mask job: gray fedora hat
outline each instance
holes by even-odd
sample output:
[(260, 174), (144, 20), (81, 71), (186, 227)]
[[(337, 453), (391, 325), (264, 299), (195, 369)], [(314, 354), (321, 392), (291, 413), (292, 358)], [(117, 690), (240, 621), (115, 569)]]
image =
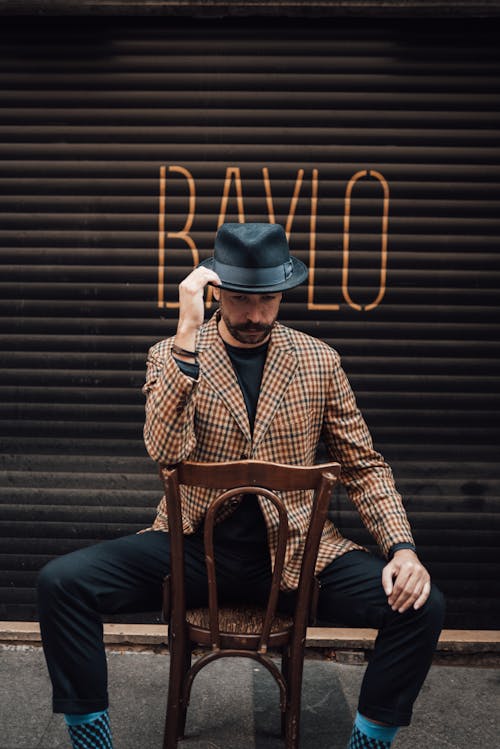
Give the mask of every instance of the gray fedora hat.
[(302, 283), (308, 275), (307, 267), (298, 259), (290, 255), (289, 248), (284, 228), (280, 224), (260, 223), (223, 223), (219, 229), (215, 238), (214, 255), (199, 264), (216, 272), (221, 280), (221, 288), (246, 293), (265, 293), (285, 291)]

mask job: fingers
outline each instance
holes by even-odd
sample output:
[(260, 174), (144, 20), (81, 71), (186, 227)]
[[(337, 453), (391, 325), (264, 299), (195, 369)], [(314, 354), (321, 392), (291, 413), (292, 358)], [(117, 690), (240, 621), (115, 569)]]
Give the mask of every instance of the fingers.
[(213, 271), (202, 266), (198, 266), (179, 284), (179, 316), (178, 331), (179, 335), (192, 335), (204, 321), (204, 301), (203, 297), (205, 288), (209, 283), (219, 287), (221, 283), (219, 276)]
[(385, 594), (389, 597), (393, 590), (393, 576), (395, 573), (392, 563), (390, 563), (384, 567), (382, 574), (382, 584)]
[(423, 588), (422, 593), (416, 601), (413, 606), (415, 610), (417, 610), (422, 607), (428, 598), (430, 593), (431, 587), (430, 580), (424, 584)]
[(201, 291), (203, 291), (208, 284), (219, 286), (221, 283), (219, 276), (213, 271), (203, 266), (197, 266), (181, 283), (179, 288), (190, 293), (195, 293)]
[(413, 606), (416, 610), (424, 605), (430, 593), (431, 587), (429, 574), (413, 550), (405, 549), (396, 551), (393, 558), (384, 568), (382, 572), (382, 585), (392, 610), (403, 613)]
[(415, 607), (420, 608), (425, 602), (430, 592), (430, 579), (428, 574), (424, 567), (419, 563), (411, 562), (405, 562), (399, 569), (393, 585), (393, 589), (391, 593), (388, 597), (389, 604), (393, 610), (403, 613), (411, 607)]

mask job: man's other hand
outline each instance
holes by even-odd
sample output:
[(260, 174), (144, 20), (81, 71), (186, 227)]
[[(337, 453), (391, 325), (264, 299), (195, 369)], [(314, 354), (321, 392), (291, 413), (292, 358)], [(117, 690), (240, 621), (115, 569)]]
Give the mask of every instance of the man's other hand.
[(412, 607), (417, 610), (423, 606), (429, 595), (431, 586), (429, 573), (421, 563), (415, 552), (409, 549), (402, 549), (395, 552), (393, 559), (384, 567), (382, 574), (382, 584), (392, 610), (402, 613)]

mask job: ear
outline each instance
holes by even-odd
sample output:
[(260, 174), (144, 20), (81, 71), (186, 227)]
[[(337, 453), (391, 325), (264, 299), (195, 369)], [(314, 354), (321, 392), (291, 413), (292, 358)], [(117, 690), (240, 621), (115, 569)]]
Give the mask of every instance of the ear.
[(220, 302), (220, 288), (214, 285), (212, 286), (212, 290), (213, 298), (214, 298), (216, 302)]

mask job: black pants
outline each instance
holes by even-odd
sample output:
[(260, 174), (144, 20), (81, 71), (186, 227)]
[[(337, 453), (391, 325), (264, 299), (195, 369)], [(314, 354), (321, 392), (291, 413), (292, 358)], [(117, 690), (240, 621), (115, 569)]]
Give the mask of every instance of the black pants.
[[(40, 573), (38, 588), (39, 613), (44, 650), (53, 687), (54, 712), (87, 713), (105, 709), (108, 705), (106, 656), (103, 644), (101, 616), (159, 610), (161, 605), (161, 582), (169, 567), (169, 535), (162, 532), (149, 532), (97, 544), (51, 561)], [(318, 613), (322, 622), (343, 622), (346, 626), (373, 627), (379, 630), (373, 655), (366, 669), (359, 700), (359, 711), (369, 718), (396, 725), (409, 725), (414, 701), (427, 674), (442, 625), (444, 607), (442, 595), (434, 586), (427, 604), (418, 611), (410, 610), (401, 615), (389, 608), (381, 583), (383, 561), (365, 552), (353, 551), (332, 562), (320, 575), (321, 586)], [(220, 592), (232, 601), (243, 591), (244, 599), (258, 600), (267, 594), (270, 577), (269, 560), (262, 553), (250, 556), (224, 547), (216, 552)], [(206, 600), (206, 581), (201, 538), (196, 535), (186, 537), (186, 575), (188, 606), (203, 605)]]

